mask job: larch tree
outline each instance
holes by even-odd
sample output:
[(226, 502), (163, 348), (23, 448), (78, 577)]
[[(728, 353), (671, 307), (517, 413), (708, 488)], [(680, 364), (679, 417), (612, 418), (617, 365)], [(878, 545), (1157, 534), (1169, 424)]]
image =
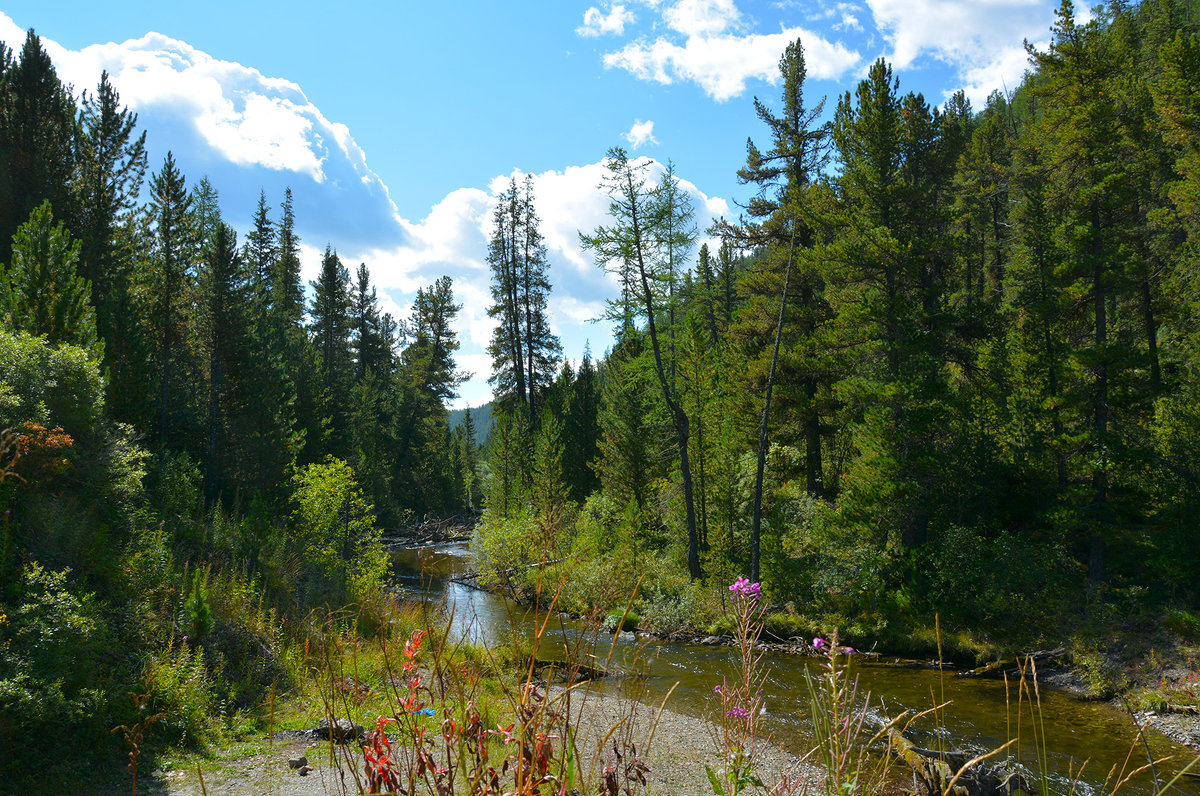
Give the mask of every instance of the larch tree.
[(658, 304), (652, 284), (656, 274), (662, 273), (661, 264), (656, 261), (656, 240), (666, 220), (653, 188), (648, 185), (645, 173), (648, 163), (632, 161), (620, 147), (609, 150), (605, 162), (608, 172), (602, 187), (610, 197), (609, 213), (613, 225), (597, 227), (591, 235), (579, 235), (583, 247), (593, 252), (599, 265), (605, 268), (632, 268), (636, 279), (636, 310), (645, 323), (653, 360), (653, 371), (674, 430), (682, 486), (687, 536), (687, 558), (689, 575), (694, 581), (702, 577), (689, 450), (689, 420), (669, 372), (670, 363), (664, 354), (664, 341), (660, 339), (657, 315)]

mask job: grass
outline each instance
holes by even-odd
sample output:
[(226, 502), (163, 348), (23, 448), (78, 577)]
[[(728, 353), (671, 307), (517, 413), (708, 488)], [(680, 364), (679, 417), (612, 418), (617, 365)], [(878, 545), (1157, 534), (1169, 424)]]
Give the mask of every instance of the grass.
[[(580, 673), (584, 662), (610, 664), (616, 638), (606, 647), (603, 634), (569, 643), (562, 667), (564, 682), (551, 688), (540, 679), (539, 654), (553, 646), (553, 618), (561, 591), (536, 589), (535, 632), (526, 640), (514, 633), (507, 647), (492, 649), (449, 635), (449, 616), (425, 605), (386, 599), (371, 606), (373, 636), (363, 637), (359, 611), (310, 616), (283, 656), (292, 681), (288, 690), (275, 690), (220, 729), (209, 746), (152, 758), (159, 775), (201, 769), (207, 774), (237, 773), (247, 758), (269, 758), (277, 749), (274, 732), (310, 729), (323, 718), (347, 718), (364, 726), (363, 744), (322, 743), (310, 747), (310, 758), (342, 772), (351, 789), (366, 794), (376, 787), (434, 792), (631, 794), (646, 792), (649, 772), (645, 759), (654, 737), (637, 738), (631, 732), (636, 704), (629, 703), (627, 717), (612, 726), (599, 726)], [(821, 761), (828, 776), (819, 788), (832, 796), (882, 793), (896, 773), (896, 756), (877, 752), (918, 721), (942, 722), (948, 707), (943, 696), (930, 694), (934, 707), (918, 715), (903, 714), (880, 726), (869, 721), (869, 695), (862, 693), (835, 641), (809, 684), (809, 717), (816, 729), (809, 758)], [(757, 690), (766, 674), (754, 646), (771, 616), (733, 601), (724, 619), (739, 641), (741, 679), (729, 684), (714, 717), (714, 748), (726, 763), (707, 772), (715, 794), (750, 792), (799, 793), (812, 785), (794, 774), (765, 783), (755, 759), (765, 740), (757, 724)], [(1037, 675), (1031, 668), (1012, 683), (1010, 705), (1016, 728), (1010, 743), (946, 770), (929, 782), (930, 792), (945, 796), (964, 778), (1002, 756), (1031, 757), (1039, 792), (1049, 794), (1044, 726)], [(932, 645), (941, 660), (972, 648), (970, 635), (944, 634), (935, 620), (930, 639), (918, 638), (914, 645)], [(1111, 774), (1103, 795), (1116, 793), (1154, 767), (1132, 764)], [(626, 627), (638, 599), (636, 590), (608, 625)]]

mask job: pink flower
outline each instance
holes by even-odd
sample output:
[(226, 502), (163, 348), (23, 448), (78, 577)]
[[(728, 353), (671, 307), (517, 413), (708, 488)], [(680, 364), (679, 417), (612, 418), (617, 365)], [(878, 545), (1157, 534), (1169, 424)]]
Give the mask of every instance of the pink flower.
[(756, 600), (760, 597), (761, 589), (759, 582), (751, 583), (747, 578), (739, 577), (734, 583), (730, 585), (729, 590), (738, 596), (749, 598)]
[(826, 642), (820, 637), (815, 637), (812, 642), (813, 648), (818, 651), (822, 649), (826, 646)]

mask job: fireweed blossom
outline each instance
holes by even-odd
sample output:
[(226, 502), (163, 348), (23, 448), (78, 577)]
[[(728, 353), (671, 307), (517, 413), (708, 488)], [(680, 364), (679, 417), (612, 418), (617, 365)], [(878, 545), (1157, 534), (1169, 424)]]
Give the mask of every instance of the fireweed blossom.
[(712, 729), (714, 742), (725, 764), (718, 769), (705, 765), (715, 792), (738, 796), (754, 785), (762, 786), (754, 769), (761, 741), (757, 725), (763, 702), (762, 687), (767, 676), (762, 664), (762, 651), (756, 647), (763, 628), (766, 606), (761, 600), (761, 584), (740, 576), (728, 588), (732, 597), (728, 606), (734, 626), (734, 638), (738, 654), (737, 674), (712, 688), (715, 707)]
[(748, 578), (739, 577), (734, 583), (730, 585), (729, 589), (736, 596), (757, 600), (761, 595), (761, 588), (759, 582), (751, 583)]

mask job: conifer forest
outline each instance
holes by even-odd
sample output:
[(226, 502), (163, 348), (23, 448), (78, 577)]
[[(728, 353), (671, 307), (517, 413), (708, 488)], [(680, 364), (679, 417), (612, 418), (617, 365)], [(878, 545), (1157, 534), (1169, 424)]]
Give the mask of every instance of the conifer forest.
[[(620, 286), (598, 323), (612, 334), (606, 351), (565, 352), (546, 309), (555, 286), (532, 179), (510, 181), (489, 214), (491, 404), (451, 416), (449, 408), (468, 375), (456, 360), (459, 298), (449, 276), (420, 287), (405, 317), (384, 313), (368, 263), (344, 262), (328, 240), (315, 281), (303, 281), (293, 194), (262, 195), (252, 219), (224, 217), (219, 186), (166, 158), (150, 163), (145, 130), (103, 74), (95, 87), (67, 87), (32, 29), (20, 51), (0, 50), (0, 783), (40, 783), (47, 766), (124, 765), (127, 748), (113, 731), (149, 709), (163, 717), (146, 730), (146, 749), (191, 748), (264, 721), (266, 706), (301, 681), (316, 627), (334, 612), (364, 640), (386, 632), (395, 589), (384, 539), (429, 518), (467, 518), (479, 584), (531, 603), (553, 590), (562, 611), (599, 617), (627, 610), (652, 633), (728, 634), (717, 592), (742, 576), (761, 585), (768, 636), (810, 636), (836, 626), (851, 643), (921, 656), (951, 627), (960, 658), (1058, 646), (1101, 653), (1133, 633), (1200, 638), (1200, 9), (1190, 0), (1111, 0), (1083, 23), (1064, 0), (1045, 48), (1029, 45), (1025, 81), (975, 108), (961, 92), (943, 103), (905, 90), (904, 76), (881, 58), (841, 97), (806, 91), (806, 53), (798, 40), (781, 55), (778, 81), (747, 118), (737, 213), (704, 230), (673, 166), (613, 148), (605, 156), (606, 221), (577, 233), (584, 252)], [(25, 739), (70, 736), (71, 762), (47, 762)]]

